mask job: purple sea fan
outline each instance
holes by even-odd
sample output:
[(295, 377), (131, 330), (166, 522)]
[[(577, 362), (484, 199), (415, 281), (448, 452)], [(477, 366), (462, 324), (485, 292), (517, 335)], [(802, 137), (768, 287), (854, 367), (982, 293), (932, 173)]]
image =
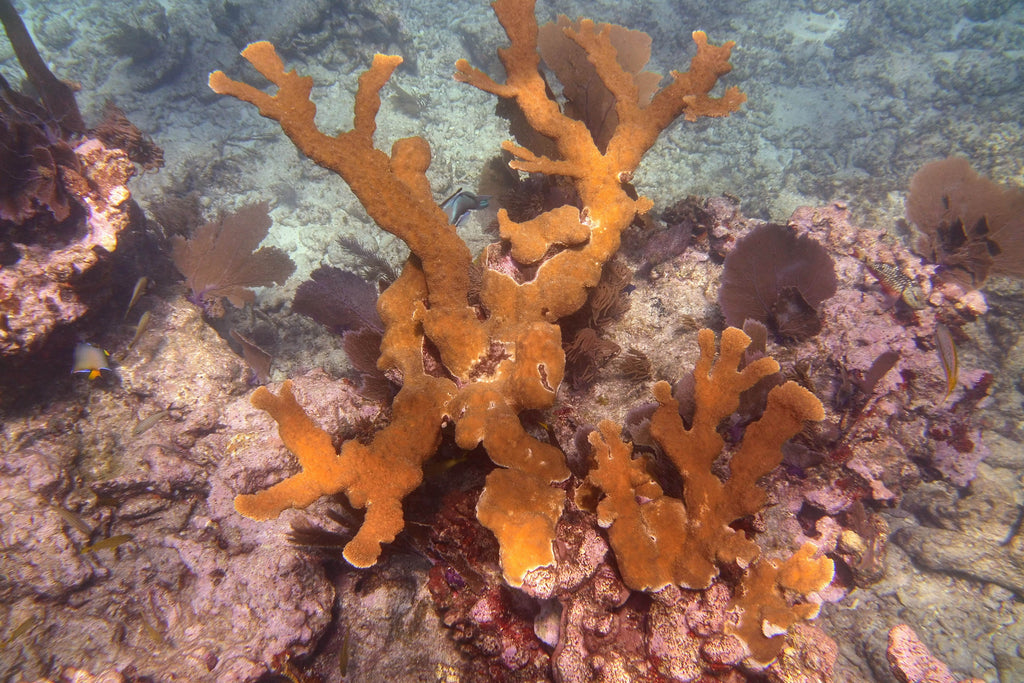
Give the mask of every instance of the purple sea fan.
[(728, 326), (742, 327), (745, 320), (752, 319), (762, 322), (782, 337), (804, 339), (816, 335), (821, 329), (819, 310), (821, 303), (836, 293), (837, 285), (834, 262), (822, 245), (807, 236), (798, 236), (785, 225), (767, 224), (757, 228), (741, 239), (725, 259), (719, 292), (719, 304)]
[(377, 288), (358, 275), (334, 267), (322, 265), (310, 274), (310, 279), (298, 285), (293, 303), (293, 310), (318, 322), (336, 334), (367, 328), (383, 332), (383, 324), (376, 310)]

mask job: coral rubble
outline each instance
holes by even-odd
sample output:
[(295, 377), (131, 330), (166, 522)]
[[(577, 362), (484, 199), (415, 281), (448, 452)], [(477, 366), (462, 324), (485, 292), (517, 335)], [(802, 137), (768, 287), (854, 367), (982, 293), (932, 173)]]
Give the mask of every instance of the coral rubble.
[(80, 165), (81, 179), (73, 188), (74, 201), (85, 207), (84, 217), (71, 216), (70, 235), (58, 243), (34, 242), (10, 234), (18, 229), (0, 222), (0, 244), (10, 257), (0, 268), (0, 355), (9, 359), (23, 357), (39, 350), (56, 330), (71, 325), (99, 303), (105, 302), (110, 296), (109, 272), (113, 264), (112, 256), (122, 235), (134, 225), (135, 209), (126, 185), (135, 168), (123, 150), (107, 148), (97, 139), (86, 139), (71, 152)]
[[(69, 664), (98, 672), (113, 667), (128, 680), (255, 681), (265, 674), (273, 656), (288, 651), (300, 657), (329, 623), (334, 592), (322, 568), (261, 526), (236, 514), (231, 489), (251, 474), (246, 446), (273, 438), (247, 430), (259, 413), (248, 403), (244, 364), (204, 321), (198, 310), (180, 299), (153, 303), (151, 332), (117, 367), (120, 391), (102, 391), (80, 382), (55, 399), (50, 410), (6, 415), (0, 435), (0, 511), (3, 521), (0, 531), (0, 623), (6, 638), (19, 623), (33, 623), (32, 631), (3, 648), (0, 660), (4, 680), (29, 681), (51, 676)], [(365, 403), (346, 386), (321, 376), (303, 378), (303, 388), (355, 416)], [(137, 427), (147, 416), (163, 412), (166, 418), (143, 432)], [(117, 547), (102, 547), (104, 538), (131, 539)], [(218, 460), (224, 452), (235, 454), (224, 467)]]
[(0, 19), (28, 78), (38, 94), (39, 100), (17, 91), (0, 76), (0, 246), (0, 372), (8, 382), (19, 380), (8, 368), (21, 368), (49, 344), (52, 350), (69, 344), (58, 332), (71, 332), (76, 323), (108, 301), (113, 291), (114, 254), (127, 232), (138, 226), (139, 212), (126, 185), (136, 169), (126, 152), (87, 130), (75, 101), (72, 88), (49, 71), (11, 2), (0, 1)]
[(989, 475), (974, 480), (969, 495), (957, 496), (940, 482), (922, 485), (908, 495), (903, 508), (927, 521), (919, 526), (907, 526), (897, 531), (892, 538), (917, 564), (927, 569), (971, 577), (985, 582), (1002, 586), (1020, 596), (1024, 596), (1024, 535), (1020, 527), (1020, 506), (1015, 504), (1007, 487)]
[[(888, 635), (887, 657), (893, 674), (903, 683), (957, 683), (957, 679), (943, 662), (932, 655), (911, 627), (905, 624), (899, 624), (891, 629)], [(981, 683), (979, 678), (961, 680), (960, 683)]]

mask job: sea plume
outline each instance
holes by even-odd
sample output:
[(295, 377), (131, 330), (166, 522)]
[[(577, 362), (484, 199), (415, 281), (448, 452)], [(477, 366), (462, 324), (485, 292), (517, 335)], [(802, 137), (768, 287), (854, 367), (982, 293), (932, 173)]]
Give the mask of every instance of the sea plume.
[(366, 328), (382, 331), (383, 325), (376, 310), (377, 288), (356, 274), (333, 267), (322, 265), (310, 274), (310, 279), (300, 284), (296, 291), (292, 309), (318, 322), (336, 334)]

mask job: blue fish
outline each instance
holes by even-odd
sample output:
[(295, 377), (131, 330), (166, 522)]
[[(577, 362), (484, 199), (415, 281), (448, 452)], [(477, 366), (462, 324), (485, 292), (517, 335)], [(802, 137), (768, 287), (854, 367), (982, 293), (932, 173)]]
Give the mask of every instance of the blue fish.
[(460, 188), (442, 202), (440, 206), (447, 216), (451, 225), (459, 226), (470, 211), (486, 208), (489, 204), (490, 196), (479, 196), (469, 191)]
[(109, 360), (109, 354), (105, 351), (88, 343), (82, 342), (77, 345), (74, 350), (73, 374), (87, 373), (90, 380), (100, 377), (103, 371), (110, 371)]

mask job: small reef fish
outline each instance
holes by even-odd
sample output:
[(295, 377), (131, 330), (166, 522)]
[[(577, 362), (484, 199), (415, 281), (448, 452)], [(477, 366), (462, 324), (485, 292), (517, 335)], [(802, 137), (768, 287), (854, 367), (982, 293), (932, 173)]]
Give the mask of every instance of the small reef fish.
[(339, 667), (343, 680), (348, 674), (348, 669), (350, 657), (350, 630), (346, 627), (343, 637), (339, 653)]
[(959, 365), (958, 354), (950, 329), (941, 323), (936, 326), (934, 337), (936, 346), (947, 382), (946, 392), (942, 400), (943, 404), (949, 398), (957, 386), (959, 375)]
[(489, 204), (490, 196), (479, 196), (469, 191), (459, 188), (439, 205), (447, 215), (450, 224), (458, 226), (470, 211), (486, 208)]
[(145, 618), (140, 615), (138, 615), (137, 619), (150, 639), (161, 646), (167, 646), (167, 641), (162, 632), (155, 626), (149, 623)]
[(926, 304), (924, 291), (915, 279), (906, 274), (902, 269), (895, 265), (871, 260), (859, 249), (855, 254), (863, 263), (888, 293), (901, 299), (910, 307), (918, 310), (924, 308)]
[(87, 373), (90, 380), (100, 377), (103, 371), (110, 371), (109, 360), (109, 354), (105, 351), (88, 343), (82, 342), (75, 347), (72, 374)]
[(124, 314), (124, 318), (125, 320), (135, 304), (146, 292), (148, 288), (149, 280), (147, 276), (142, 276), (137, 281), (134, 287), (131, 297)]
[(113, 550), (130, 541), (135, 537), (131, 534), (120, 534), (111, 536), (89, 544), (83, 547), (81, 551), (84, 554), (109, 549)]
[(0, 641), (0, 650), (4, 649), (15, 640), (29, 631), (36, 625), (37, 619), (35, 616), (30, 616), (23, 621), (2, 641)]
[(132, 339), (127, 346), (125, 354), (133, 348), (133, 347), (141, 337), (149, 326), (151, 319), (151, 315), (150, 311), (145, 311), (140, 318), (136, 328), (136, 330)]
[(88, 538), (92, 536), (93, 530), (81, 517), (60, 505), (54, 504), (50, 505), (58, 515), (70, 526), (76, 529)]
[(132, 430), (132, 436), (139, 436), (151, 428), (160, 420), (170, 415), (170, 410), (162, 410), (148, 416), (140, 421)]

